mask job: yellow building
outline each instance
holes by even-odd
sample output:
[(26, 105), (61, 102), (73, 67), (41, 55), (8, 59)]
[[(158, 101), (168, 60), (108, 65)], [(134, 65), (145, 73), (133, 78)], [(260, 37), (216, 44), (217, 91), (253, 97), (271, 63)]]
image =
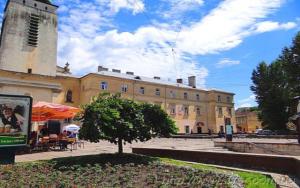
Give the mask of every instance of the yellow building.
[(91, 73), (79, 78), (75, 76), (58, 73), (56, 77), (36, 74), (31, 74), (13, 71), (0, 70), (0, 93), (5, 94), (13, 94), (28, 95), (32, 96), (35, 102), (40, 101), (44, 101), (76, 106), (88, 103), (95, 96), (102, 92), (121, 93), (123, 97), (142, 102), (147, 102), (159, 105), (175, 120), (181, 133), (207, 133), (209, 129), (214, 132), (224, 131), (225, 123), (235, 125), (235, 119), (233, 99), (233, 94), (221, 91), (213, 90), (205, 90), (196, 88), (182, 84), (180, 78), (177, 83), (173, 83), (161, 80), (157, 77), (153, 79), (134, 75), (103, 70), (97, 73)]
[(236, 110), (236, 123), (238, 131), (249, 133), (253, 133), (258, 129), (262, 129), (262, 122), (258, 120), (257, 112), (252, 110), (250, 109), (252, 108), (240, 108)]
[[(57, 36), (56, 11), (57, 7), (47, 0), (9, 0), (5, 10), (1, 36), (0, 57), (0, 94), (10, 94), (29, 95), (33, 97), (34, 102), (43, 101), (64, 104), (78, 107), (82, 104), (89, 103), (92, 97), (97, 95), (102, 92), (118, 93), (122, 93), (122, 96), (136, 101), (153, 103), (161, 106), (176, 122), (180, 133), (207, 133), (210, 129), (212, 133), (223, 132), (226, 124), (233, 124), (235, 132), (235, 116), (233, 99), (234, 93), (216, 90), (207, 90), (196, 88), (196, 78), (192, 76), (188, 78), (188, 85), (183, 84), (183, 79), (177, 79), (177, 82), (164, 81), (158, 77), (150, 78), (136, 75), (131, 72), (121, 73), (120, 69), (110, 71), (106, 68), (99, 66), (97, 73), (91, 73), (81, 77), (74, 76), (69, 72), (68, 63), (65, 68), (56, 66), (56, 54)], [(45, 57), (51, 57), (50, 60), (45, 61)], [(28, 29), (35, 31), (27, 33)], [(49, 32), (50, 36), (43, 36)], [(47, 49), (49, 42), (51, 49)], [(8, 32), (14, 29), (14, 32)], [(46, 37), (47, 41), (42, 39)], [(21, 15), (29, 15), (25, 17)]]

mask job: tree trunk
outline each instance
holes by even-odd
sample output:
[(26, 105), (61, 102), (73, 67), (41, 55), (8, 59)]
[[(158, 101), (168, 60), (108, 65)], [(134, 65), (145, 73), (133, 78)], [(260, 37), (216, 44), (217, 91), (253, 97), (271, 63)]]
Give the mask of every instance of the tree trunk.
[(119, 138), (118, 141), (118, 152), (119, 154), (123, 154), (123, 148), (122, 139)]

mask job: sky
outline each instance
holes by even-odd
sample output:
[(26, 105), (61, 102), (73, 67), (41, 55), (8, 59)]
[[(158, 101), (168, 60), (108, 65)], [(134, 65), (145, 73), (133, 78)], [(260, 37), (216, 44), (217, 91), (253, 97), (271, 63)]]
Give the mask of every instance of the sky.
[[(270, 63), (278, 57), (283, 47), (290, 45), (293, 38), (300, 29), (300, 0), (294, 0), (51, 0), (54, 4), (59, 6), (58, 13), (59, 20), (58, 35), (58, 64), (63, 66), (66, 62), (70, 63), (71, 71), (78, 76), (97, 71), (97, 66), (101, 65), (110, 69), (120, 69), (124, 72), (131, 71), (138, 75), (151, 77), (158, 76), (165, 80), (174, 81), (178, 78), (183, 78), (186, 84), (188, 76), (197, 76), (197, 87), (207, 89), (215, 88), (235, 93), (235, 107), (256, 106), (255, 97), (250, 89), (251, 84), (251, 73), (262, 60)], [(1, 0), (0, 7), (3, 11), (6, 0)]]

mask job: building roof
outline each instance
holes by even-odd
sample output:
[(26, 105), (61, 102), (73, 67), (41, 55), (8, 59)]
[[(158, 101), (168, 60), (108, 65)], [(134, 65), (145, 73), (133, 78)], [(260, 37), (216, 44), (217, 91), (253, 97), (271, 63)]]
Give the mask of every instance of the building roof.
[(64, 77), (75, 78), (80, 78), (80, 77), (75, 75), (62, 73), (58, 72), (57, 71), (56, 76)]
[(114, 77), (123, 79), (140, 81), (149, 83), (154, 84), (164, 85), (182, 88), (185, 89), (189, 89), (205, 91), (211, 91), (220, 92), (233, 95), (235, 94), (230, 92), (214, 89), (196, 88), (183, 84), (182, 84), (161, 79), (159, 79), (151, 78), (143, 76), (133, 75), (122, 73), (103, 70), (104, 71), (95, 72), (94, 74), (106, 76)]
[(208, 91), (214, 91), (218, 93), (222, 93), (235, 95), (235, 93), (226, 91), (224, 90), (219, 89), (215, 88), (209, 88)]
[[(100, 75), (108, 76), (125, 79), (131, 80), (135, 80), (145, 82), (157, 84), (178, 87), (189, 89), (196, 89), (192, 87), (187, 85), (176, 83), (173, 82), (160, 79), (156, 79), (142, 76), (134, 75), (133, 75), (122, 73), (107, 71), (101, 71), (94, 73)], [(206, 89), (202, 89), (200, 90), (204, 90)]]

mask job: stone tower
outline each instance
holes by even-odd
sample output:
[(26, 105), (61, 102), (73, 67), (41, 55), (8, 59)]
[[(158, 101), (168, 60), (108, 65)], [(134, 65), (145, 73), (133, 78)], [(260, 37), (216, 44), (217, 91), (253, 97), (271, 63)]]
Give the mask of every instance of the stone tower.
[(56, 11), (58, 7), (54, 5), (48, 0), (7, 0), (6, 9), (5, 7), (1, 31), (0, 44), (0, 69), (12, 71), (54, 76), (56, 75), (57, 47), (57, 16)]

